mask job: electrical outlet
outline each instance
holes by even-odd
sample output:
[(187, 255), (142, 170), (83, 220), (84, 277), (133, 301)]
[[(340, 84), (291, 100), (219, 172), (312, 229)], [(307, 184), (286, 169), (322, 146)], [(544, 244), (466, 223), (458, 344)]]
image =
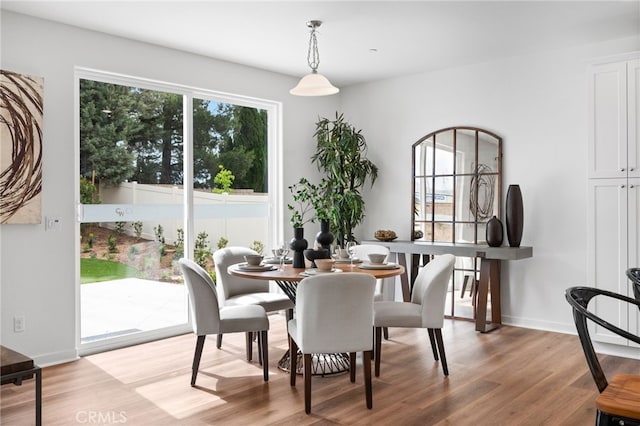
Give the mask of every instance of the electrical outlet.
[(24, 332), (25, 330), (25, 317), (23, 316), (14, 316), (14, 332), (18, 333), (19, 332)]

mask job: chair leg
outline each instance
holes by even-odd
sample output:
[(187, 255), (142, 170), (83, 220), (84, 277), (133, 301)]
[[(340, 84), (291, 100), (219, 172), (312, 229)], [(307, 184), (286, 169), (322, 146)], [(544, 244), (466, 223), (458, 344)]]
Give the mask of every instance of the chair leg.
[(268, 350), (268, 334), (267, 330), (259, 331), (258, 338), (258, 342), (259, 348), (260, 358), (262, 362), (263, 370), (263, 378), (266, 383), (269, 379), (269, 373)]
[(372, 409), (372, 388), (371, 365), (371, 361), (372, 351), (363, 351), (363, 364), (365, 384), (365, 388), (366, 404), (368, 409)]
[(293, 338), (289, 335), (290, 359), (290, 385), (295, 386), (296, 379), (297, 361), (297, 354), (298, 348), (296, 343)]
[(310, 414), (311, 410), (311, 374), (312, 354), (304, 354), (304, 385), (305, 391), (304, 389), (305, 399), (305, 410), (306, 414)]
[(383, 335), (385, 340), (389, 340), (388, 327), (383, 327)]
[(381, 347), (381, 339), (382, 335), (381, 331), (381, 327), (375, 327), (375, 356), (374, 354), (375, 362), (375, 376), (378, 377), (380, 373), (380, 369)]
[(203, 348), (205, 341), (206, 335), (202, 335), (197, 337), (196, 346), (194, 356), (192, 367), (192, 371), (191, 386), (195, 386), (196, 378), (198, 371), (202, 353)]
[(248, 362), (252, 361), (253, 338), (253, 333), (251, 332), (246, 332), (246, 358)]
[(216, 345), (217, 349), (220, 349), (222, 344), (222, 339), (223, 335), (222, 334), (218, 334), (217, 337), (217, 341)]
[(350, 380), (353, 384), (354, 383), (356, 379), (356, 354), (355, 352), (351, 352), (350, 354), (349, 352), (350, 362)]
[(435, 335), (438, 345), (438, 350), (440, 355), (443, 371), (445, 376), (449, 375), (447, 363), (445, 353), (442, 336), (442, 332), (441, 329), (434, 329)]
[(438, 361), (438, 355), (436, 342), (435, 340), (434, 329), (430, 328), (428, 329), (427, 329), (433, 354), (436, 361)]
[[(469, 275), (465, 275), (464, 278), (461, 291), (460, 298), (463, 298), (465, 293), (467, 284), (470, 277)], [(473, 291), (473, 283), (472, 285), (471, 292)]]

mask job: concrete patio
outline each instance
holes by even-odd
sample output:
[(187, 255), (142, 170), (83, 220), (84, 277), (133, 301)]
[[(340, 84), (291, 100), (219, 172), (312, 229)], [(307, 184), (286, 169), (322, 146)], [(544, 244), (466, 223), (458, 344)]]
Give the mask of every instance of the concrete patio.
[(128, 278), (119, 280), (90, 283), (81, 285), (81, 343), (88, 343), (112, 337), (187, 323), (187, 294), (183, 285), (133, 278)]

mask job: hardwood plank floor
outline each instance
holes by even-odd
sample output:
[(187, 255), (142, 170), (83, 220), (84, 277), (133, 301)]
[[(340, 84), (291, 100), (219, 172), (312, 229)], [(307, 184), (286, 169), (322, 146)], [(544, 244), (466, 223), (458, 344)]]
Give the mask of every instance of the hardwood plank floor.
[[(596, 388), (590, 375), (577, 337), (568, 335), (505, 326), (488, 334), (477, 334), (471, 322), (446, 320), (443, 332), (450, 373), (445, 379), (439, 362), (434, 362), (425, 330), (390, 329), (390, 341), (383, 341), (381, 375), (373, 380), (373, 410), (366, 410), (362, 370), (359, 364), (355, 385), (344, 375), (312, 379), (312, 415), (305, 415), (303, 381), (300, 377), (295, 388), (290, 388), (288, 375), (276, 368), (277, 361), (287, 348), (284, 316), (276, 314), (270, 317), (270, 381), (264, 384), (256, 352), (252, 363), (246, 363), (243, 334), (225, 335), (222, 350), (215, 349), (215, 336), (207, 337), (196, 388), (190, 387), (190, 371), (196, 336), (190, 334), (85, 357), (74, 362), (43, 369), (43, 425), (99, 424), (160, 425), (310, 425), (392, 424), (400, 425), (589, 425), (594, 423)], [(33, 379), (20, 386), (1, 386), (0, 421), (2, 425), (33, 425)], [(640, 374), (640, 361), (603, 355), (602, 360), (608, 374), (627, 372)]]

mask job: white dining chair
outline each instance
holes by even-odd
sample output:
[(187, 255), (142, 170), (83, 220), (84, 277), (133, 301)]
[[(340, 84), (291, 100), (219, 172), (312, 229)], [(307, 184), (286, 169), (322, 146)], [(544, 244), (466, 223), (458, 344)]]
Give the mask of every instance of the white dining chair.
[[(394, 299), (395, 278), (387, 278), (385, 279), (380, 279), (376, 280), (376, 286), (374, 296), (374, 301), (390, 301)], [(376, 253), (384, 254), (388, 257), (385, 260), (387, 262), (390, 251), (388, 247), (372, 244), (362, 244), (356, 246), (354, 250), (354, 256), (360, 260), (367, 262), (369, 254)], [(384, 327), (383, 332), (384, 338), (388, 340), (388, 328)]]
[[(269, 281), (257, 280), (235, 276), (228, 272), (228, 267), (232, 265), (245, 262), (244, 255), (257, 255), (257, 251), (244, 247), (233, 246), (220, 249), (214, 252), (213, 257), (215, 267), (218, 298), (222, 306), (234, 306), (261, 305), (267, 313), (286, 310), (287, 314), (286, 320), (292, 319), (294, 304), (288, 296), (283, 293), (270, 290)], [(217, 347), (220, 348), (222, 343), (222, 337), (220, 333), (217, 340)]]
[(337, 353), (350, 353), (350, 381), (355, 382), (356, 352), (363, 352), (363, 364), (366, 402), (367, 408), (372, 409), (371, 358), (373, 350), (373, 300), (375, 284), (375, 278), (369, 274), (345, 272), (312, 276), (302, 280), (297, 287), (296, 317), (288, 321), (288, 331), (290, 338), (290, 384), (295, 387), (298, 348), (303, 355), (305, 411), (308, 415), (311, 410), (311, 375), (312, 354)]
[[(269, 376), (268, 363), (268, 341), (267, 332), (269, 328), (269, 321), (264, 308), (258, 305), (232, 306), (220, 307), (213, 281), (207, 272), (193, 261), (183, 258), (178, 262), (182, 270), (187, 288), (191, 313), (192, 326), (197, 338), (192, 368), (191, 386), (195, 386), (196, 379), (206, 336), (210, 334), (217, 334), (241, 332), (258, 334), (258, 346), (263, 369), (263, 375), (264, 381), (268, 381)], [(247, 339), (248, 351), (251, 347), (251, 342)]]
[(392, 302), (386, 301), (374, 303), (375, 352), (375, 375), (379, 377), (381, 358), (381, 332), (383, 327), (427, 328), (429, 337), (436, 362), (439, 354), (445, 376), (448, 375), (448, 369), (441, 331), (444, 321), (445, 304), (448, 286), (453, 273), (455, 256), (448, 254), (443, 254), (435, 257), (420, 270), (416, 279), (412, 293), (410, 302)]

